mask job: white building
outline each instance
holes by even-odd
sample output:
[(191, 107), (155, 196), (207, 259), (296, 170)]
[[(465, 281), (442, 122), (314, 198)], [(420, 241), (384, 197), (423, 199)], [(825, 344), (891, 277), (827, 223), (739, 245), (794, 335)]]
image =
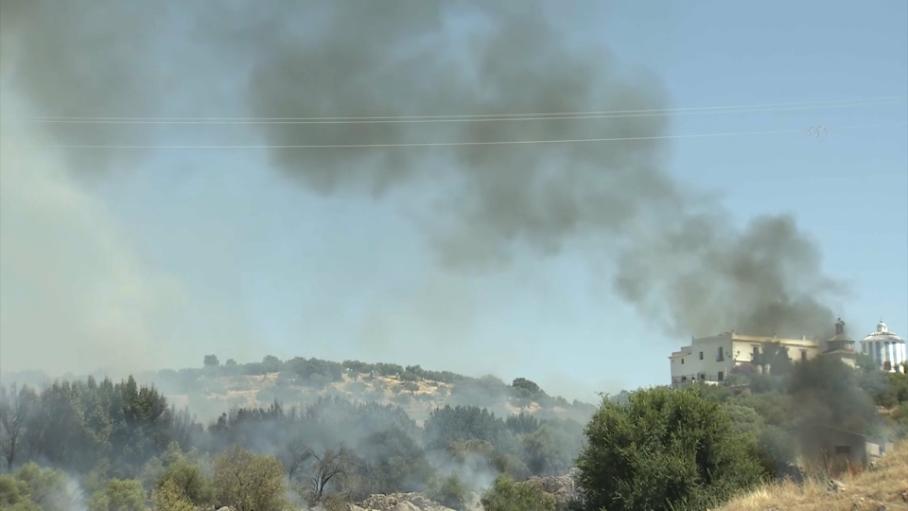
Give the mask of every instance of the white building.
[(821, 343), (804, 337), (798, 339), (745, 335), (730, 331), (718, 335), (693, 339), (690, 345), (682, 347), (679, 351), (673, 352), (670, 357), (672, 385), (681, 385), (697, 381), (706, 382), (722, 382), (735, 370), (759, 371), (766, 367), (756, 365), (761, 354), (765, 353), (769, 347), (785, 350), (791, 361), (797, 362), (814, 358), (821, 353)]
[(861, 352), (868, 356), (883, 370), (891, 372), (906, 372), (905, 364), (908, 364), (908, 351), (906, 351), (906, 342), (893, 332), (889, 331), (888, 326), (881, 320), (877, 325), (876, 330), (865, 337), (862, 342)]

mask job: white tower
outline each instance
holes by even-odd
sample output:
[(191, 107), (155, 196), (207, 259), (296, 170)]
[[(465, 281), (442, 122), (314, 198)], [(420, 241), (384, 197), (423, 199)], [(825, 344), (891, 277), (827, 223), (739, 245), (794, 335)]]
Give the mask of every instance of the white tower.
[(888, 326), (881, 320), (877, 325), (876, 330), (865, 337), (862, 342), (862, 352), (870, 357), (881, 370), (892, 372), (901, 372), (905, 370), (905, 364), (908, 364), (908, 352), (905, 341), (893, 332), (889, 331)]

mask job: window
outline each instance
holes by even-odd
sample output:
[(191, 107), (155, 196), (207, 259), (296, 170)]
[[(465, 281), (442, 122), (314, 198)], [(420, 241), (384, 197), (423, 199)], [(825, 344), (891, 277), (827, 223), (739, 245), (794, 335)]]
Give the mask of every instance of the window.
[(681, 378), (681, 382), (685, 382), (687, 381), (687, 377), (686, 376), (682, 376)]
[(800, 359), (802, 362), (807, 360), (807, 350), (803, 349), (801, 349), (800, 352)]
[(701, 380), (705, 380), (705, 375), (706, 377), (705, 373), (700, 373), (699, 375), (699, 379)]
[(756, 358), (759, 354), (759, 346), (755, 345), (752, 348), (752, 354), (753, 358)]
[(681, 364), (682, 364), (686, 363), (684, 362), (684, 358), (681, 358)]
[(699, 359), (702, 360), (704, 359), (704, 354), (701, 350), (699, 353)]
[(721, 347), (718, 347), (717, 359), (715, 360), (720, 361), (724, 361), (724, 347), (720, 346)]
[(717, 380), (721, 382), (722, 381), (724, 381), (724, 372), (720, 371), (719, 371), (717, 375)]

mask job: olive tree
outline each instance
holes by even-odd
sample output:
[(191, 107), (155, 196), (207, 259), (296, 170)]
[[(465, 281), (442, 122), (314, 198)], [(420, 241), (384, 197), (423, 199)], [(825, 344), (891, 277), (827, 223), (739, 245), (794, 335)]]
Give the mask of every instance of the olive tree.
[(605, 400), (586, 428), (587, 446), (578, 459), (579, 483), (588, 510), (626, 511), (640, 509), (704, 509), (759, 481), (762, 471), (750, 437), (736, 435), (726, 411), (720, 404), (702, 397), (697, 389), (676, 390), (657, 388), (633, 393), (626, 404), (616, 404)]
[(238, 511), (279, 511), (285, 507), (284, 471), (280, 462), (273, 456), (257, 455), (238, 447), (234, 447), (215, 459), (214, 474), (215, 500), (218, 506), (228, 506)]

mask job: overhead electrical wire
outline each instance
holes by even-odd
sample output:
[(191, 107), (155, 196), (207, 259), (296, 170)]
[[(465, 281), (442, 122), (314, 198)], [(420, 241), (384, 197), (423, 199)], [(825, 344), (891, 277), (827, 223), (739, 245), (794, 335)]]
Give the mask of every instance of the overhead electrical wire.
[(823, 126), (812, 126), (806, 129), (789, 129), (713, 132), (686, 134), (642, 136), (565, 139), (479, 141), (390, 143), (348, 144), (286, 144), (282, 145), (266, 144), (192, 144), (188, 145), (172, 144), (53, 144), (42, 146), (63, 149), (139, 150), (143, 149), (164, 150), (273, 150), (366, 149), (421, 148), (444, 147), (495, 146), (553, 144), (574, 144), (631, 141), (644, 141), (678, 139), (725, 137), (745, 135), (802, 134), (822, 139), (834, 130), (865, 128), (886, 126), (890, 127), (907, 126), (908, 122), (899, 123), (869, 124), (831, 127)]
[(258, 125), (353, 124), (463, 123), (486, 122), (516, 122), (558, 120), (583, 120), (690, 115), (728, 114), (762, 112), (857, 108), (867, 106), (897, 104), (905, 101), (906, 97), (880, 97), (872, 98), (818, 102), (730, 105), (652, 109), (588, 111), (517, 113), (436, 115), (358, 116), (284, 117), (157, 117), (141, 116), (129, 117), (107, 116), (53, 116), (33, 118), (28, 121), (43, 124), (120, 124), (143, 125)]

